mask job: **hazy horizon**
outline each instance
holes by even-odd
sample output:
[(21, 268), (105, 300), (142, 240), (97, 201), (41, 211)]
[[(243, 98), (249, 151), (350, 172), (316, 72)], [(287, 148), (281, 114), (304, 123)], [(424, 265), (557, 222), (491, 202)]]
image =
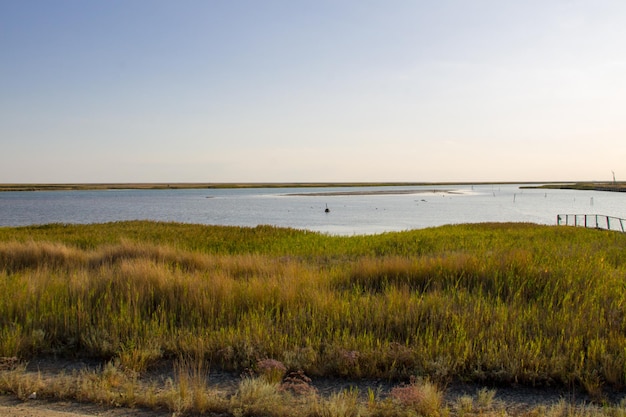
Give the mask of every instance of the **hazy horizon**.
[[(496, 180), (492, 181), (294, 181), (287, 182), (283, 181), (235, 181), (213, 182), (199, 181), (183, 182), (177, 181), (121, 182), (53, 182), (45, 183), (30, 182), (0, 183), (3, 188), (0, 191), (10, 191), (14, 189), (19, 190), (23, 187), (32, 187), (43, 190), (66, 186), (70, 186), (78, 190), (83, 189), (119, 189), (118, 186), (126, 186), (139, 189), (183, 188), (184, 189), (212, 187), (221, 188), (266, 188), (281, 187), (285, 188), (294, 187), (345, 187), (407, 186), (451, 186), (458, 185), (463, 186), (474, 185), (507, 184), (511, 185), (574, 184), (588, 183), (597, 184), (614, 183), (614, 180), (563, 180), (559, 181), (549, 180), (540, 180), (526, 181), (522, 180), (502, 181)], [(626, 182), (616, 180), (619, 185)]]
[(0, 69), (0, 183), (209, 183), (422, 182), (427, 183), (608, 181), (625, 179), (626, 95), (626, 2), (565, 0), (520, 2), (443, 0), (439, 2), (409, 1), (337, 1), (301, 2), (121, 0), (28, 0), (0, 3), (0, 49), (4, 56)]

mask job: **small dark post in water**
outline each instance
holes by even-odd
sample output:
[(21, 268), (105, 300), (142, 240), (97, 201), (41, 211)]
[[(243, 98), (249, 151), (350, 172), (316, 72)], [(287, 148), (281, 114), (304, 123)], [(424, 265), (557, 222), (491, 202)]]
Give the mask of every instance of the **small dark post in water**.
[(326, 203), (325, 213), (329, 213), (330, 211), (330, 210), (327, 205)]

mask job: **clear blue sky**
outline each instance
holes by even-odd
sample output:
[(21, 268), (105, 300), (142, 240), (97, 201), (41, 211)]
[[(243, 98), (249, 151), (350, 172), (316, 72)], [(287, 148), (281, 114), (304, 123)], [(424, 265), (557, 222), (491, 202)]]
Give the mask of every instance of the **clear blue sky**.
[(357, 0), (275, 1), (155, 0), (0, 0), (0, 183), (63, 182), (398, 181), (544, 181), (593, 180), (626, 179), (626, 1), (504, 0), (379, 1)]

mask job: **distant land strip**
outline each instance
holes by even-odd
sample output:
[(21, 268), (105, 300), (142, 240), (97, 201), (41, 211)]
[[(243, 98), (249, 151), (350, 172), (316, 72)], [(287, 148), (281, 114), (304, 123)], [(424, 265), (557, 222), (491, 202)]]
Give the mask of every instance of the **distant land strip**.
[(554, 189), (586, 190), (597, 191), (622, 192), (626, 192), (626, 182), (578, 182), (574, 183), (550, 183), (541, 185), (523, 186), (519, 188), (531, 188)]
[[(419, 186), (458, 185), (465, 184), (469, 185), (492, 184), (517, 184), (521, 182), (276, 182), (256, 183), (252, 182), (230, 183), (177, 183), (69, 183), (47, 184), (20, 184), (12, 183), (0, 184), (0, 191), (61, 191), (84, 190), (113, 190), (136, 189), (154, 190), (163, 189), (222, 189), (245, 188), (303, 188), (326, 187), (355, 187), (378, 186)], [(522, 182), (526, 184), (545, 184), (545, 182), (538, 182), (534, 183)]]
[[(554, 182), (550, 181), (538, 182), (517, 181), (465, 182), (459, 182), (274, 182), (206, 183), (122, 183), (40, 183), (10, 183), (0, 184), (0, 191), (53, 191), (92, 190), (122, 190), (126, 189), (147, 190), (172, 189), (223, 189), (246, 188), (304, 188), (327, 187), (355, 187), (378, 186), (428, 186), (506, 184), (525, 184), (520, 188), (570, 189), (621, 192), (626, 192), (626, 182)], [(395, 190), (393, 194), (404, 193), (404, 190)], [(416, 193), (412, 189), (405, 192)], [(430, 192), (434, 190), (426, 190)]]

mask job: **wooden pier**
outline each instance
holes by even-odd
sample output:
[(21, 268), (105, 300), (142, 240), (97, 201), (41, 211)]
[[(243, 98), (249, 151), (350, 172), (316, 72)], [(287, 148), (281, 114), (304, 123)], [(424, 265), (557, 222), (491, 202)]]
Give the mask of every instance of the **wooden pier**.
[(626, 232), (625, 225), (626, 219), (611, 216), (596, 214), (559, 214), (557, 217), (557, 225), (575, 226), (607, 230), (623, 232)]

